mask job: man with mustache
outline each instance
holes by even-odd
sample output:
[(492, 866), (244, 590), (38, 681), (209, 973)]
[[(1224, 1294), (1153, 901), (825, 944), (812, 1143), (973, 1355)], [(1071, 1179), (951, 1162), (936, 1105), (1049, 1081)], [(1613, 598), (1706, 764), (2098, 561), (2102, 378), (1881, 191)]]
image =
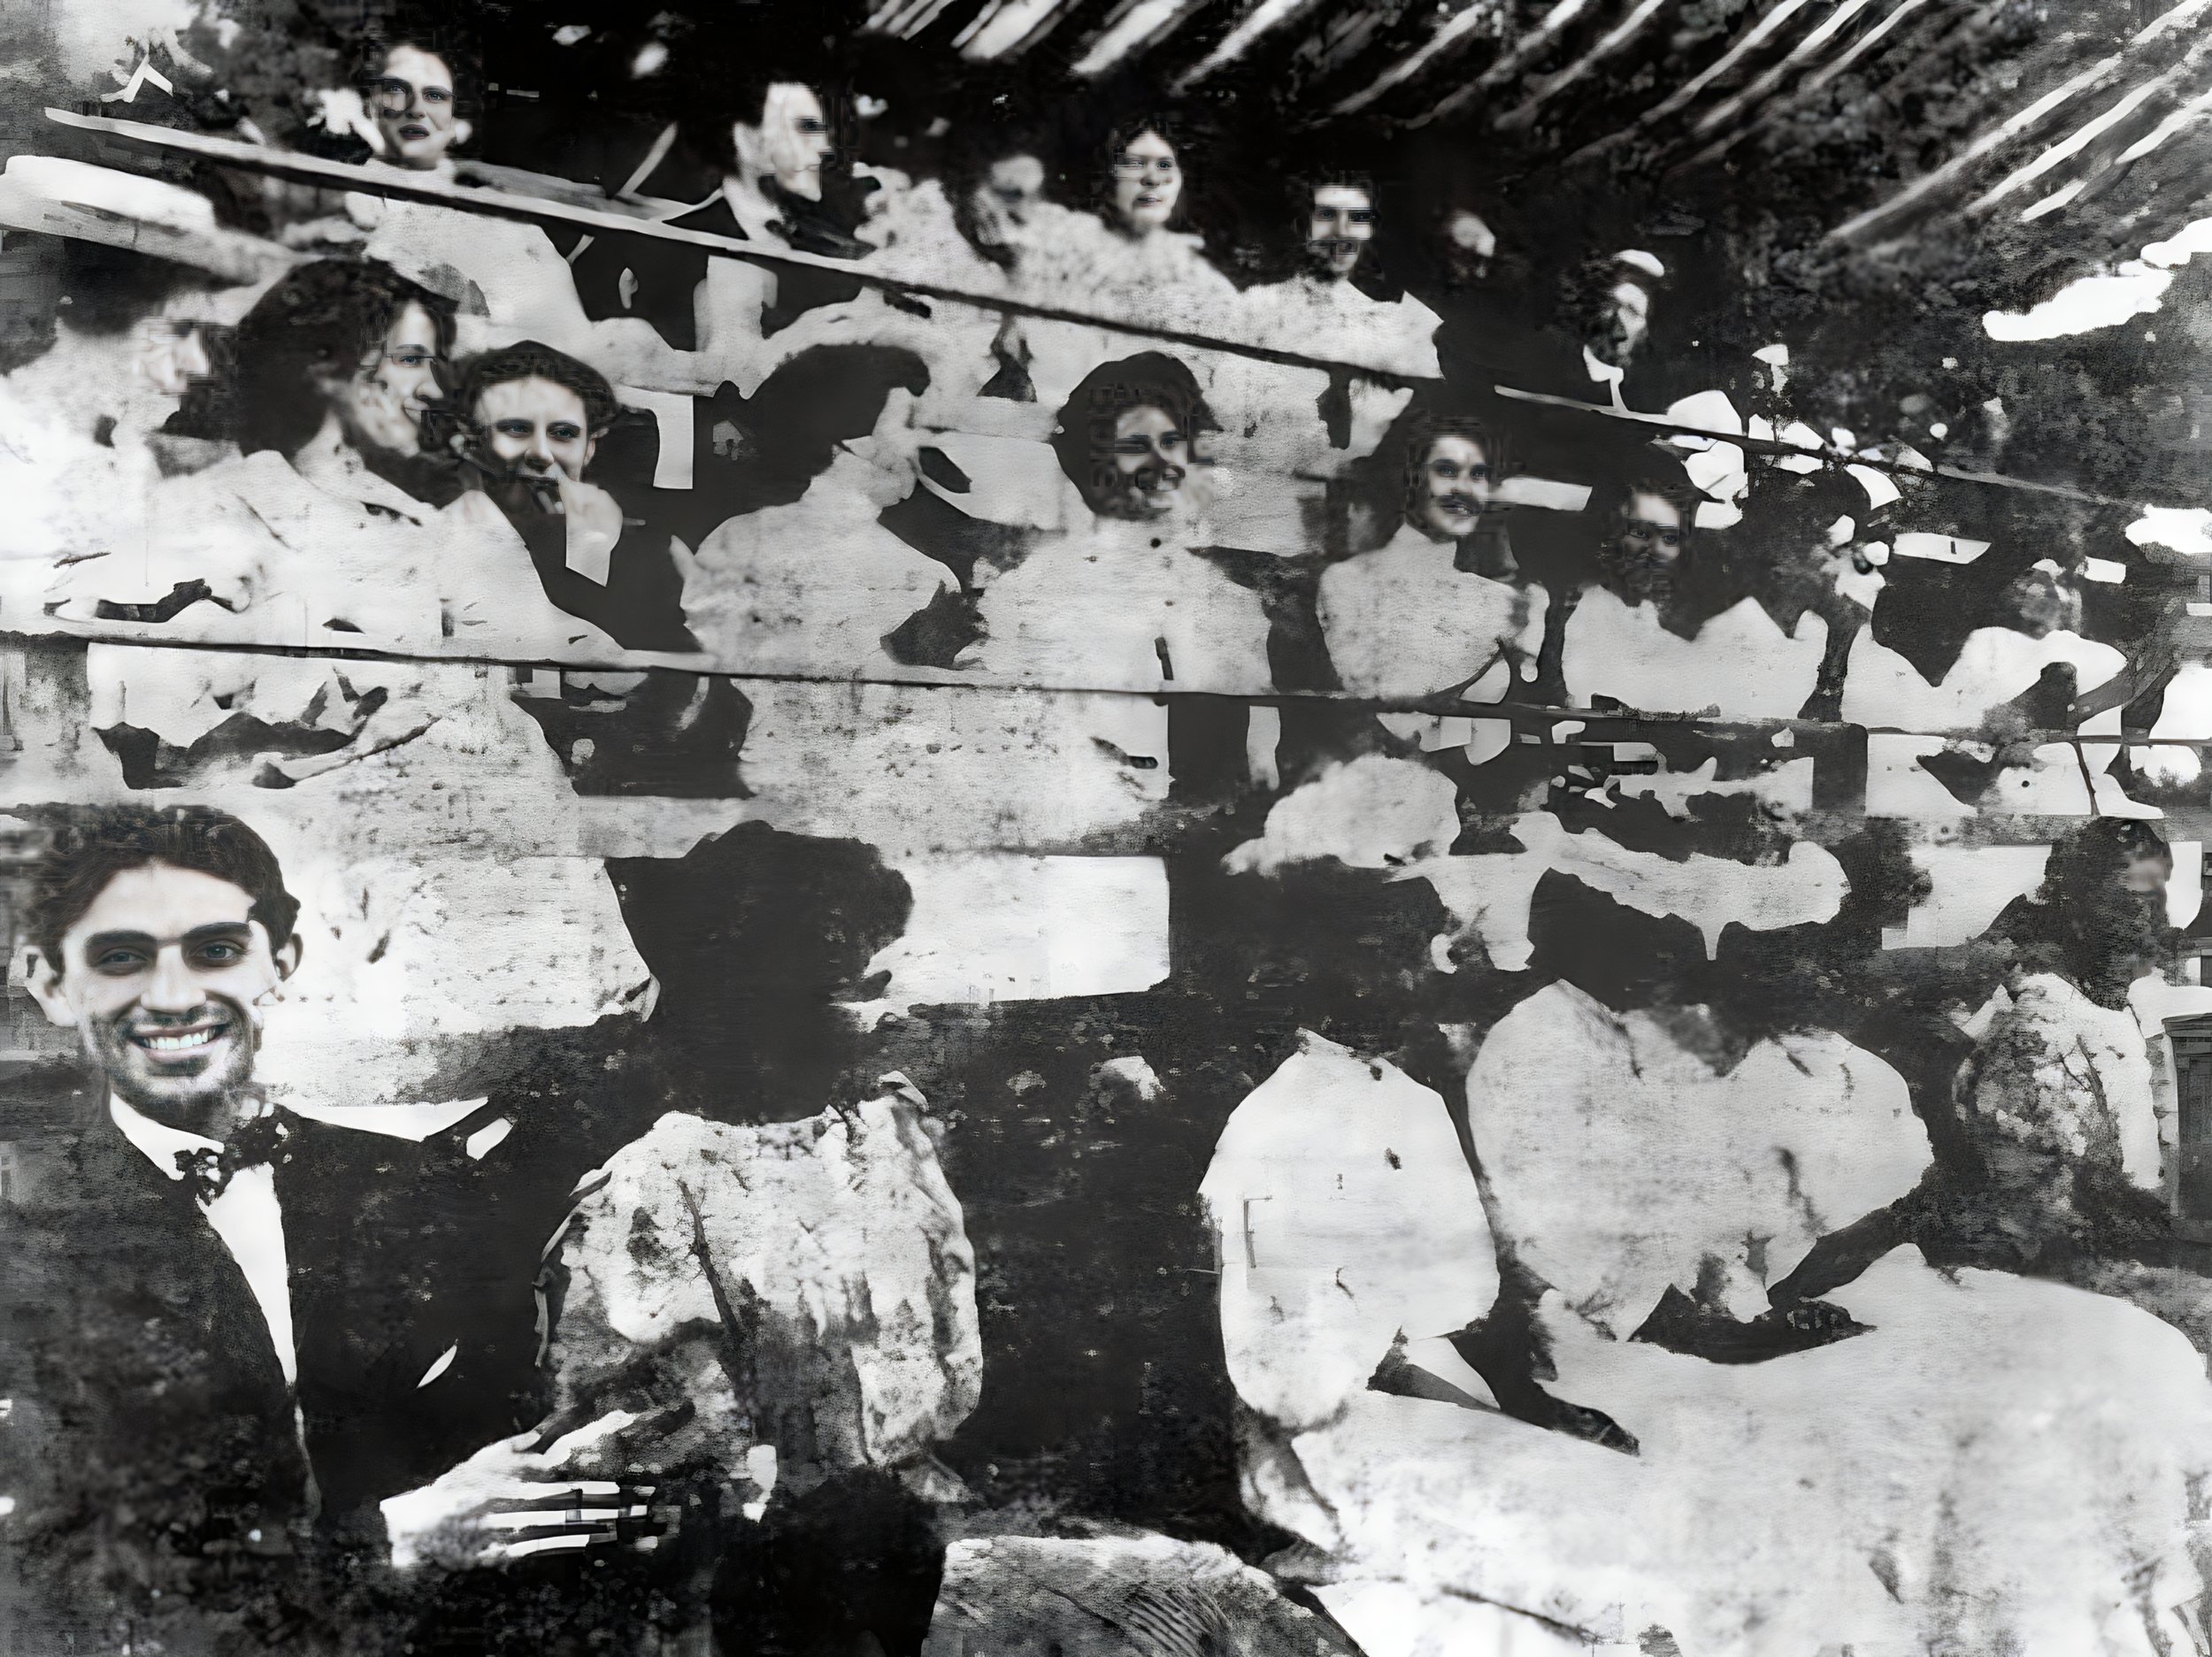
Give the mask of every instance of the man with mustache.
[(166, 1649), (219, 1652), (281, 1634), (284, 1649), (318, 1651), (327, 1567), (383, 1546), (374, 1502), (415, 1483), (506, 1419), (451, 1372), (467, 1326), (412, 1228), (376, 1224), (435, 1152), (402, 1139), (334, 1125), (271, 1106), (254, 1084), (265, 1014), (301, 961), (300, 909), (269, 846), (244, 823), (208, 807), (126, 807), (79, 815), (56, 830), (37, 876), (19, 963), (29, 992), (51, 1022), (79, 1032), (94, 1099), (77, 1132), (26, 1145), (11, 1205), (0, 1210), (0, 1393), (12, 1400), (0, 1443), (7, 1536), (23, 1568), (14, 1595), (38, 1650), (112, 1649), (119, 1635)]

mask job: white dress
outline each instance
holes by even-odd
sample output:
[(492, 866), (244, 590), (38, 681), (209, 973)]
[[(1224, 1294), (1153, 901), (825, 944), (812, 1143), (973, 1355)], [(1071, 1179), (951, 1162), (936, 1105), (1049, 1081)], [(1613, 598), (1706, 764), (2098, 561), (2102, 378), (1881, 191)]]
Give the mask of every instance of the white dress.
[(1563, 667), (1571, 704), (1587, 707), (1601, 694), (1647, 712), (1704, 713), (1722, 720), (1794, 718), (1816, 687), (1828, 635), (1827, 622), (1809, 610), (1799, 618), (1793, 632), (1785, 633), (1752, 597), (1707, 620), (1694, 638), (1685, 640), (1663, 628), (1653, 604), (1628, 605), (1608, 589), (1594, 587), (1585, 594), (1566, 626)]
[[(1236, 330), (1237, 289), (1204, 257), (1199, 237), (1163, 229), (1138, 237), (1121, 234), (1087, 213), (1068, 212), (1050, 239), (1033, 237), (1019, 251), (1010, 295), (1038, 304), (1127, 321), (1142, 326), (1226, 338)], [(1026, 317), (1012, 330), (1040, 404), (1056, 410), (1091, 370), (1104, 363), (1150, 350), (1165, 351), (1191, 367), (1203, 391), (1212, 379), (1208, 353), (1149, 339), (1143, 334)]]
[(903, 672), (881, 640), (956, 582), (948, 567), (923, 556), (879, 524), (871, 463), (843, 449), (800, 502), (728, 519), (703, 541), (684, 596), (687, 622), (704, 649), (724, 662), (752, 670), (836, 677), (879, 675)]
[(1240, 586), (1187, 545), (1190, 526), (1102, 519), (1089, 534), (1075, 534), (1043, 547), (985, 588), (979, 608), (987, 633), (973, 664), (991, 678), (1034, 686), (1149, 692), (1166, 690), (1265, 694), (1273, 687), (1266, 651), (1269, 625), (1258, 594)]

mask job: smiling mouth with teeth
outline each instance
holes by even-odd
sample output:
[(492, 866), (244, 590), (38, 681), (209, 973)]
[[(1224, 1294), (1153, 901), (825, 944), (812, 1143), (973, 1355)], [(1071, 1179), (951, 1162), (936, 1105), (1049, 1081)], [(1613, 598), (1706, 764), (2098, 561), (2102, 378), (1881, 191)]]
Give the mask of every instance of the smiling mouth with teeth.
[(228, 1021), (218, 1021), (183, 1030), (164, 1031), (132, 1031), (129, 1039), (140, 1047), (158, 1055), (180, 1055), (203, 1049), (227, 1033), (229, 1028)]

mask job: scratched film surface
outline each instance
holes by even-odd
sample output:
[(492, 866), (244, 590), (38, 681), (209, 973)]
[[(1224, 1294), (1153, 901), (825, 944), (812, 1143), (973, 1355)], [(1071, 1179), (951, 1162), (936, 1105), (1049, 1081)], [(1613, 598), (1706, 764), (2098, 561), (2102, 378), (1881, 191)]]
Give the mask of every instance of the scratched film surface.
[(2212, 922), (2200, 931), (2212, 702), (2212, 10), (2204, 0), (902, 0), (616, 6), (600, 0), (24, 0), (0, 13), (0, 909), (10, 954), (0, 1052), (0, 1653), (1559, 1657), (2184, 1657), (2212, 1653)]

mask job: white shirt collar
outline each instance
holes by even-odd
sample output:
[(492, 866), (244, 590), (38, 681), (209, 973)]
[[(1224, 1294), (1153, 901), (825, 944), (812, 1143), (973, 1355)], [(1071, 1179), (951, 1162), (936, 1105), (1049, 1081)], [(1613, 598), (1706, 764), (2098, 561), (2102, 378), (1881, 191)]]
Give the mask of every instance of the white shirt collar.
[(171, 1180), (180, 1180), (186, 1176), (177, 1159), (180, 1154), (207, 1150), (219, 1154), (223, 1147), (220, 1142), (154, 1121), (111, 1093), (109, 1105), (111, 1117), (124, 1136)]

